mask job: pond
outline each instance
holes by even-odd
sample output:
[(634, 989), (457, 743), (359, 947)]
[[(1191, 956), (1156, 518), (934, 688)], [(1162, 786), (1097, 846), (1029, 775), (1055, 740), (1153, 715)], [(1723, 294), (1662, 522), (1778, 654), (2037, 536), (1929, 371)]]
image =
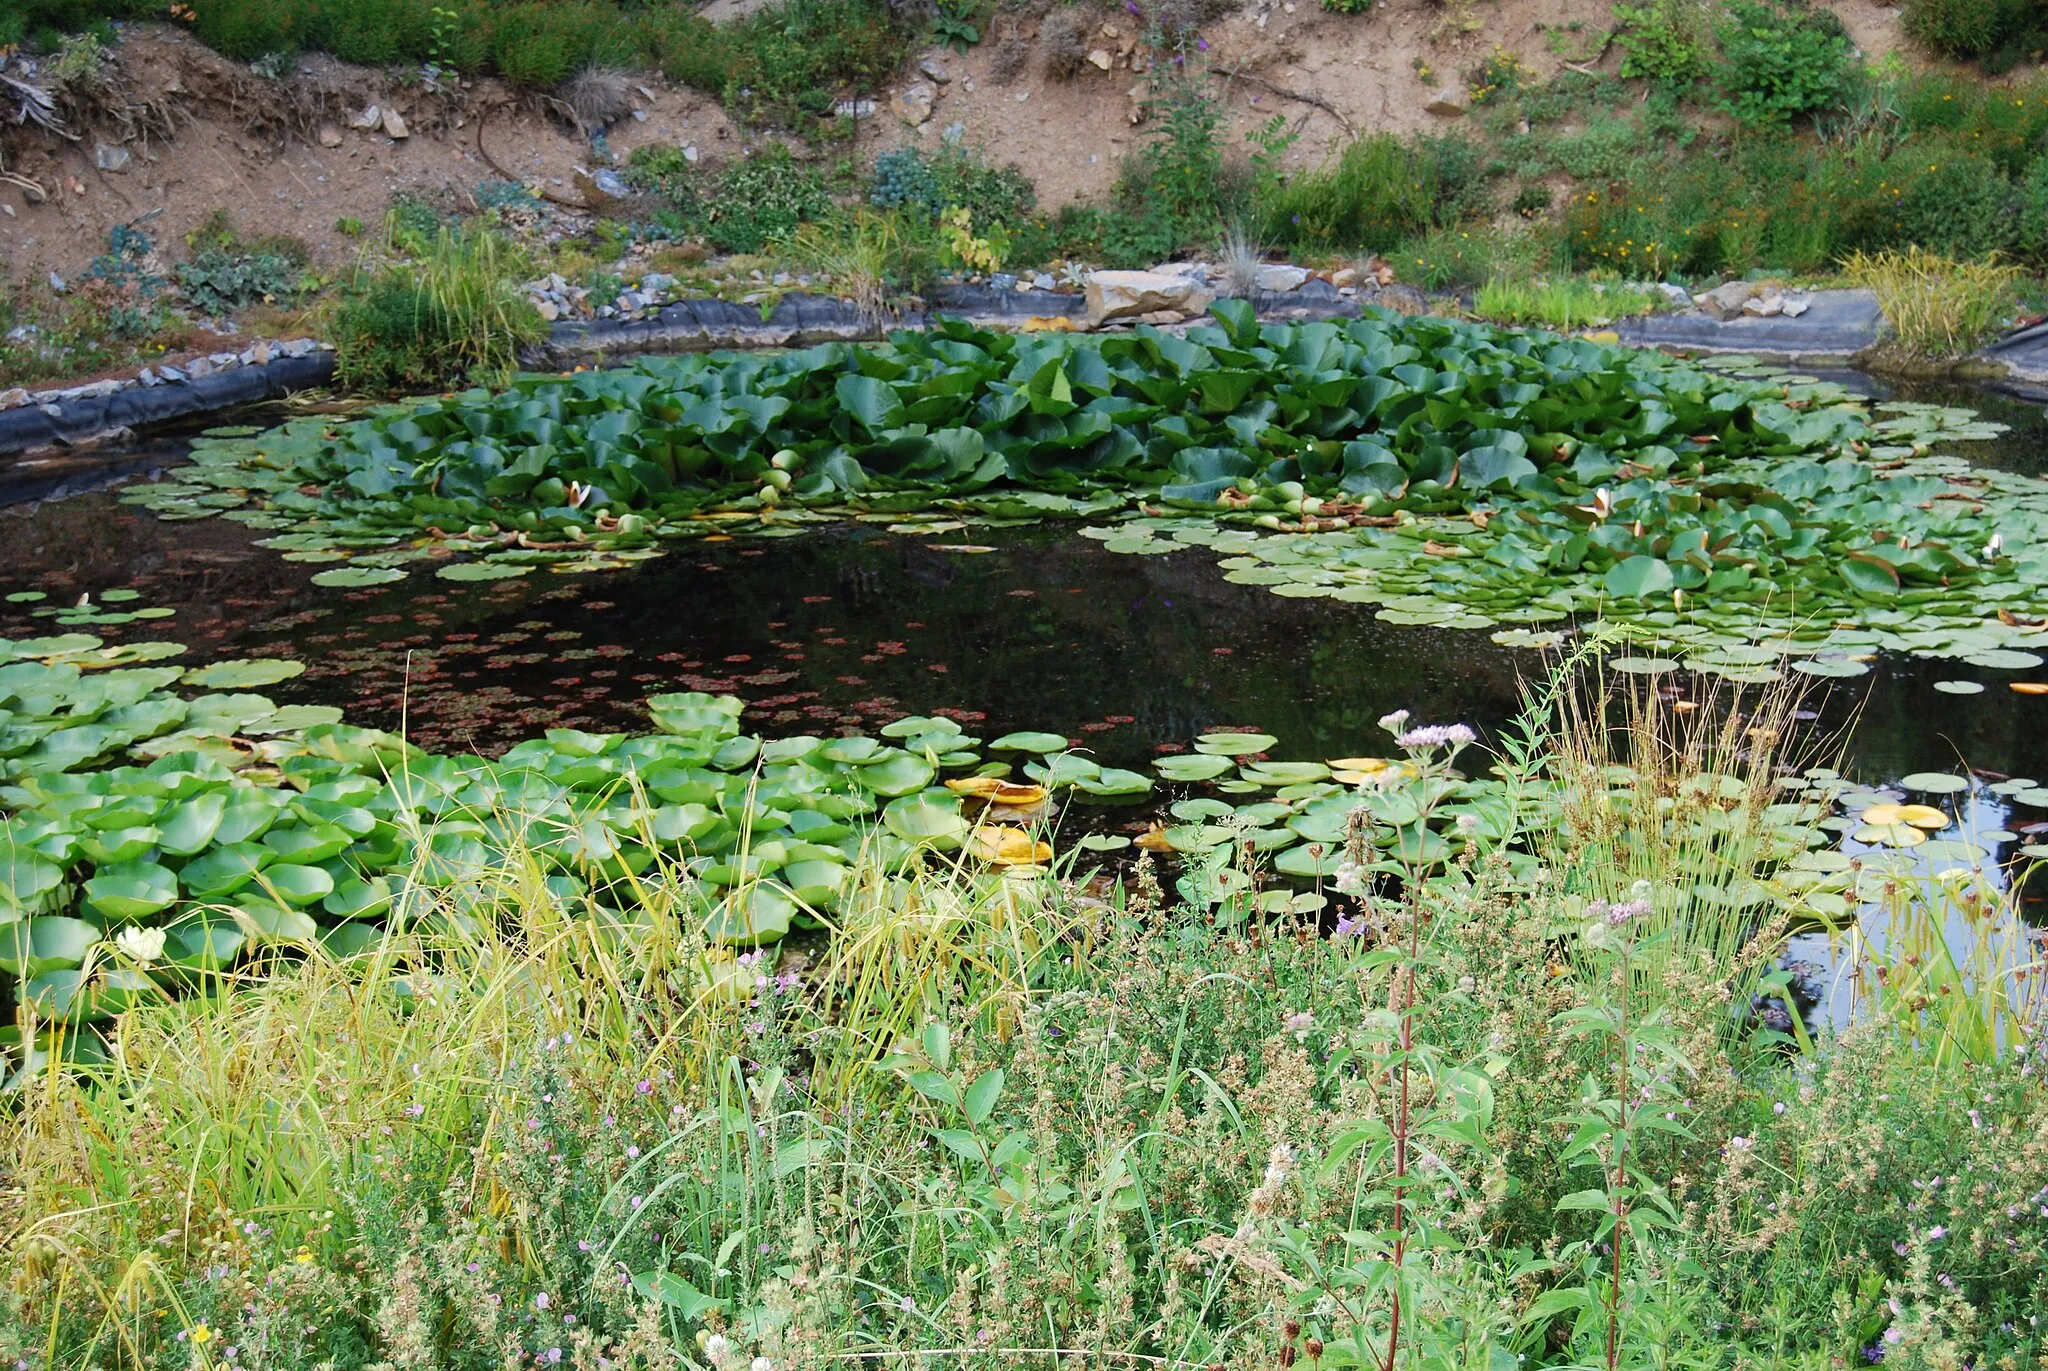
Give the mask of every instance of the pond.
[[(289, 655), (307, 663), (304, 675), (265, 688), (279, 703), (343, 705), (351, 723), (396, 730), (430, 751), (496, 754), (551, 727), (618, 733), (646, 728), (645, 696), (680, 690), (739, 696), (743, 728), (769, 736), (877, 729), (906, 714), (951, 717), (976, 734), (1056, 729), (1105, 765), (1140, 770), (1208, 730), (1255, 729), (1275, 736), (1274, 757), (1332, 758), (1385, 752), (1380, 716), (1405, 708), (1419, 720), (1470, 723), (1487, 736), (1515, 715), (1523, 685), (1545, 672), (1545, 653), (1500, 645), (1486, 632), (1383, 622), (1371, 604), (1288, 597), (1230, 579), (1207, 548), (1131, 557), (1081, 534), (1078, 521), (927, 531), (889, 514), (820, 525), (790, 537), (705, 537), (625, 568), (468, 583), (419, 577), (365, 589), (316, 585), (320, 559), (295, 559), (255, 544), (261, 533), (218, 518), (160, 519), (95, 481), (153, 479), (178, 466), (183, 448), (174, 437), (37, 471), (1, 472), (0, 638), (49, 633), (54, 611), (86, 597), (104, 608), (89, 630), (113, 641), (164, 638), (189, 645), (187, 661)], [(2048, 773), (2048, 698), (2015, 693), (2012, 681), (2047, 677), (1885, 652), (1865, 676), (1807, 681), (1801, 716), (1822, 736), (1847, 736), (1844, 772), (1874, 788), (1913, 773), (1974, 771), (1986, 782)], [(1969, 450), (1973, 463), (2033, 475), (2048, 467), (2048, 425), (2040, 411), (1981, 393), (1943, 391), (1909, 398), (1972, 406), (2011, 431)], [(1981, 788), (1966, 802), (1965, 832), (2002, 832), (2001, 859), (2048, 828), (2048, 816)], [(1713, 693), (1712, 680), (1673, 673), (1657, 683), (1670, 699)], [(1092, 815), (1095, 826), (1141, 833), (1154, 809)], [(1796, 938), (1792, 958), (1825, 969), (1831, 952), (1822, 935)]]

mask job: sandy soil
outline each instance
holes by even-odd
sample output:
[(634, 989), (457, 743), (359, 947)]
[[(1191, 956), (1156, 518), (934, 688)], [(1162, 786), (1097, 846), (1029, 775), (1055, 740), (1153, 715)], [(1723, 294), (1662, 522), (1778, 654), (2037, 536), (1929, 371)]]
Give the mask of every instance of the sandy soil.
[[(488, 79), (446, 91), (401, 84), (390, 75), (310, 57), (280, 81), (265, 81), (165, 25), (136, 25), (119, 50), (114, 86), (75, 143), (12, 130), (0, 151), (6, 170), (40, 185), (42, 201), (16, 184), (0, 183), (0, 267), (16, 275), (43, 270), (74, 273), (103, 248), (109, 228), (158, 210), (149, 230), (177, 256), (185, 236), (218, 207), (231, 210), (244, 231), (294, 234), (330, 264), (349, 261), (356, 246), (335, 227), (346, 216), (374, 224), (394, 195), (409, 193), (460, 206), (480, 181), (499, 178), (477, 141), (506, 173), (573, 202), (578, 168), (593, 165), (590, 144), (531, 99), (520, 101)], [(1288, 161), (1313, 166), (1356, 132), (1456, 126), (1461, 117), (1427, 113), (1430, 100), (1461, 88), (1460, 74), (1499, 46), (1546, 76), (1587, 50), (1608, 23), (1609, 0), (1385, 0), (1363, 15), (1326, 14), (1315, 0), (1261, 0), (1205, 30), (1212, 70), (1223, 76), (1233, 144), (1278, 113), (1300, 133)], [(943, 84), (918, 76), (914, 62), (861, 127), (861, 156), (906, 142), (936, 148), (949, 128), (992, 160), (1019, 165), (1051, 207), (1100, 194), (1112, 184), (1121, 155), (1147, 134), (1134, 120), (1145, 82), (1136, 19), (1120, 8), (1095, 11), (1088, 41), (1111, 65), (1060, 81), (1045, 73), (1034, 12), (1002, 14), (984, 42), (963, 56), (939, 48), (926, 54), (946, 72)], [(619, 156), (648, 141), (696, 145), (706, 166), (740, 155), (750, 141), (711, 100), (650, 77), (636, 78), (638, 114), (613, 127), (608, 141)], [(1834, 7), (1868, 56), (1878, 57), (1900, 46), (1898, 8), (1871, 0), (1835, 0)], [(913, 128), (894, 111), (892, 98), (920, 82), (936, 92), (931, 119)], [(349, 126), (368, 104), (397, 109), (408, 128), (404, 140)], [(995, 70), (1007, 39), (1023, 42), (1027, 59), (1006, 83)], [(119, 173), (98, 167), (100, 145), (124, 148), (133, 160)], [(1592, 61), (1611, 69), (1618, 57), (1610, 48)]]

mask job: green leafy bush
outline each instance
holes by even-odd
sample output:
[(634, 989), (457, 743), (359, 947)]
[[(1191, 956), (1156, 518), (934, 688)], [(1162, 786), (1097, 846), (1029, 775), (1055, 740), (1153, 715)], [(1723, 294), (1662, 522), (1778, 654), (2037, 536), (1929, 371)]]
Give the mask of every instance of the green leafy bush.
[(1725, 60), (1719, 75), (1722, 104), (1744, 124), (1755, 126), (1781, 125), (1797, 117), (1827, 109), (1838, 100), (1849, 72), (1850, 43), (1837, 18), (1828, 10), (1811, 8), (1801, 0), (1727, 0), (1727, 18), (1718, 31)]
[(786, 147), (772, 143), (766, 150), (730, 166), (719, 175), (716, 192), (704, 199), (701, 217), (702, 230), (711, 245), (724, 252), (754, 252), (793, 233), (800, 224), (822, 217), (833, 205), (821, 172), (795, 160)]
[(902, 147), (881, 154), (869, 181), (868, 201), (883, 209), (900, 209), (931, 220), (950, 207), (968, 208), (976, 225), (1014, 228), (1023, 223), (1035, 205), (1035, 189), (1018, 167), (994, 168), (963, 149), (949, 149), (929, 159), (913, 147)]
[(1903, 15), (1903, 27), (1908, 36), (1941, 54), (1962, 58), (1985, 57), (2027, 27), (2043, 20), (2043, 7), (2038, 0), (1907, 0)]
[(1896, 203), (1896, 243), (1917, 245), (1949, 257), (1976, 259), (2011, 250), (2020, 234), (2016, 201), (2011, 184), (1990, 160), (1955, 145), (1921, 143), (1908, 146), (1891, 162), (1898, 180)]
[(1627, 78), (1644, 78), (1656, 84), (1680, 89), (1690, 87), (1707, 72), (1712, 34), (1709, 12), (1701, 0), (1646, 0), (1639, 4), (1616, 3), (1612, 11), (1617, 24), (1613, 39), (1622, 52), (1621, 75)]

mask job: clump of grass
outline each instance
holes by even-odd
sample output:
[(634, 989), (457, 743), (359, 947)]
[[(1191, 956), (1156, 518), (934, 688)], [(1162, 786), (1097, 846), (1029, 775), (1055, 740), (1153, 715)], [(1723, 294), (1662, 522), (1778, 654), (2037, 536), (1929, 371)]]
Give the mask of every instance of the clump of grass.
[(1853, 282), (1871, 288), (1902, 352), (1913, 358), (1934, 361), (1952, 360), (1969, 354), (1999, 334), (2015, 300), (2022, 271), (1997, 260), (1961, 261), (1916, 246), (1871, 254), (1855, 252), (1841, 262), (1844, 273)]
[(1219, 292), (1229, 298), (1248, 298), (1256, 291), (1258, 274), (1263, 264), (1263, 249), (1239, 225), (1231, 225), (1225, 230), (1219, 253), (1221, 273)]
[(387, 264), (367, 274), (335, 311), (332, 335), (337, 349), (337, 374), (344, 385), (380, 393), (433, 388), (463, 377), (503, 377), (515, 368), (520, 350), (544, 337), (545, 323), (515, 285), (527, 273), (523, 254), (508, 240), (487, 228), (438, 226), (430, 237), (407, 230), (395, 214), (387, 221)]
[(1566, 330), (1603, 325), (1620, 318), (1652, 313), (1662, 301), (1655, 292), (1633, 287), (1568, 278), (1556, 280), (1519, 281), (1495, 277), (1477, 292), (1473, 313), (1486, 320), (1513, 325), (1534, 325)]

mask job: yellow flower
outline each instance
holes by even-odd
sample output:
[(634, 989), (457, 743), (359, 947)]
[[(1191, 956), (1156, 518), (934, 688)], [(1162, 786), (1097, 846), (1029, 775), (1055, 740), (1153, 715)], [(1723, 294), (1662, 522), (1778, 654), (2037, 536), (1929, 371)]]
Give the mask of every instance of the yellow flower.
[(193, 1328), (190, 1333), (190, 1338), (193, 1343), (202, 1345), (211, 1340), (213, 1335), (209, 1327), (205, 1323), (200, 1323)]

